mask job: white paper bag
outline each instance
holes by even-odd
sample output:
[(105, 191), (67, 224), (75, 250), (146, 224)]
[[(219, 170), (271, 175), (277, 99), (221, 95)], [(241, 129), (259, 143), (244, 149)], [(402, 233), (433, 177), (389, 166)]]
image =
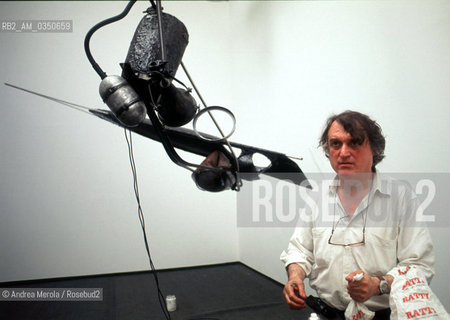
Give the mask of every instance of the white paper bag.
[(441, 319), (446, 320), (450, 319), (449, 315), (437, 297), (429, 287), (426, 279), (418, 268), (406, 266), (397, 268), (388, 274), (393, 276), (394, 280), (391, 286), (390, 299), (389, 299), (391, 311), (391, 320), (414, 320), (431, 319), (436, 320)]

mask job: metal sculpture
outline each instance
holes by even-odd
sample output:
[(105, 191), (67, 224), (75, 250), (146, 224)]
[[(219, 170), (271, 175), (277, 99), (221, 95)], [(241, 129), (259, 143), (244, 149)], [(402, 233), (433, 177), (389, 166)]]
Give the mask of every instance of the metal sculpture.
[[(136, 1), (131, 0), (120, 14), (100, 22), (90, 29), (86, 35), (84, 44), (87, 57), (91, 64), (102, 80), (99, 89), (100, 95), (111, 111), (86, 108), (93, 115), (156, 141), (161, 142), (170, 159), (176, 164), (192, 171), (192, 178), (200, 189), (215, 192), (231, 189), (238, 191), (242, 184), (241, 179), (250, 180), (258, 179), (261, 173), (281, 179), (287, 179), (298, 185), (308, 186), (306, 178), (297, 164), (284, 154), (228, 141), (230, 134), (226, 136), (210, 112), (214, 110), (222, 110), (229, 114), (235, 122), (234, 115), (226, 108), (215, 106), (207, 106), (182, 62), (182, 58), (188, 42), (188, 32), (183, 23), (173, 16), (163, 12), (159, 1), (150, 0), (151, 5), (137, 27), (124, 63), (120, 64), (122, 68), (122, 75), (108, 75), (102, 70), (93, 57), (89, 49), (90, 40), (95, 31), (126, 16)], [(198, 132), (195, 125), (198, 117), (206, 113), (210, 114), (222, 137), (217, 137)], [(205, 108), (200, 109), (188, 88), (174, 76), (181, 64), (193, 87)], [(190, 163), (181, 158), (175, 149), (179, 149), (206, 157), (201, 164)], [(264, 155), (271, 163), (266, 167), (259, 167), (254, 164), (252, 156), (257, 153)], [(192, 121), (194, 125), (194, 130), (180, 127)], [(45, 97), (49, 97), (12, 85), (6, 85)], [(237, 148), (242, 151), (239, 156), (235, 155), (233, 148)], [(184, 88), (175, 87), (174, 82), (181, 84)]]

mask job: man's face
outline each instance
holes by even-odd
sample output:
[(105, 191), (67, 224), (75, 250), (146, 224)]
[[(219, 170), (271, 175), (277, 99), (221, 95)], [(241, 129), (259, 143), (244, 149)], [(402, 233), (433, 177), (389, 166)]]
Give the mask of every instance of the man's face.
[(333, 169), (338, 173), (354, 173), (371, 172), (371, 169), (373, 161), (373, 155), (368, 137), (367, 136), (362, 144), (361, 144), (348, 133), (343, 127), (343, 126), (336, 121), (334, 121), (331, 126), (328, 133), (329, 157), (330, 163)]

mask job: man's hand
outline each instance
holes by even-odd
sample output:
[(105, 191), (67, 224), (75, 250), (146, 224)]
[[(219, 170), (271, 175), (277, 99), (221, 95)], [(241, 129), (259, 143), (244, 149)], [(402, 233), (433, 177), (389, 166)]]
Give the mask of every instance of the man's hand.
[[(359, 270), (349, 274), (349, 275), (344, 279), (348, 281), (347, 289), (349, 294), (352, 299), (358, 302), (364, 302), (371, 297), (379, 294), (379, 279), (376, 277), (372, 277), (368, 275), (361, 270)], [(358, 281), (353, 281), (354, 276), (360, 273), (363, 273), (363, 278)]]
[(291, 309), (302, 309), (306, 307), (304, 299), (306, 299), (306, 295), (304, 287), (305, 272), (301, 267), (296, 264), (292, 264), (288, 266), (288, 273), (289, 279), (287, 283), (284, 288), (283, 293), (285, 298), (288, 305)]

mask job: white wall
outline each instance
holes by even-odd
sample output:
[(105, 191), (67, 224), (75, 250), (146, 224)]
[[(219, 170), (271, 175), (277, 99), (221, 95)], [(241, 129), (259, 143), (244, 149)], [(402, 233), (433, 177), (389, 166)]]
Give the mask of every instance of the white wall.
[[(448, 102), (449, 98), (449, 24), (450, 2), (433, 0), (407, 1), (228, 1), (164, 2), (165, 11), (174, 15), (184, 22), (191, 34), (184, 60), (208, 104), (228, 106), (238, 118), (237, 129), (231, 140), (305, 158), (299, 164), (305, 172), (328, 172), (332, 170), (316, 144), (325, 119), (330, 114), (350, 108), (367, 113), (379, 121), (387, 137), (386, 158), (378, 168), (388, 172), (449, 172)], [(148, 268), (139, 228), (125, 143), (121, 130), (97, 119), (50, 102), (1, 86), (3, 114), (0, 118), (1, 176), (0, 254), (0, 281), (140, 270)], [(142, 200), (155, 263), (160, 268), (195, 265), (239, 260), (281, 282), (285, 281), (284, 271), (278, 258), (293, 231), (289, 228), (236, 228), (236, 195), (232, 192), (214, 194), (197, 191), (188, 173), (170, 162), (159, 144), (136, 136), (135, 148)], [(82, 45), (86, 30), (99, 21), (123, 10), (123, 2), (32, 2), (20, 3), (0, 2), (0, 18), (5, 19), (70, 19), (74, 21), (74, 32), (70, 34), (0, 34), (0, 71), (2, 82), (8, 82), (95, 108), (105, 108), (97, 94), (99, 78), (87, 62)], [(106, 72), (118, 74), (134, 31), (147, 4), (138, 2), (127, 18), (96, 33), (92, 40), (92, 51)], [(437, 274), (431, 285), (449, 310), (446, 245), (449, 241), (448, 228), (433, 229), (437, 258)]]

